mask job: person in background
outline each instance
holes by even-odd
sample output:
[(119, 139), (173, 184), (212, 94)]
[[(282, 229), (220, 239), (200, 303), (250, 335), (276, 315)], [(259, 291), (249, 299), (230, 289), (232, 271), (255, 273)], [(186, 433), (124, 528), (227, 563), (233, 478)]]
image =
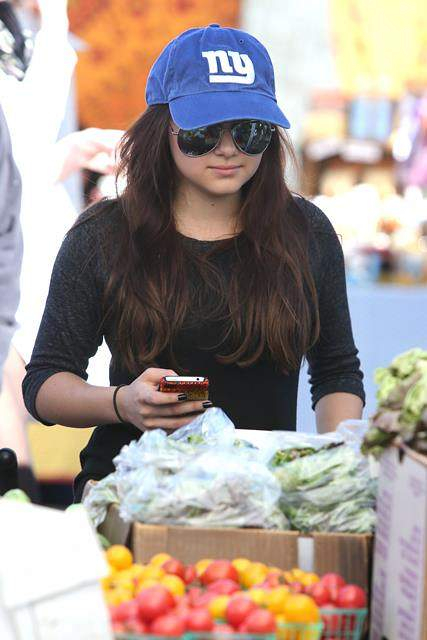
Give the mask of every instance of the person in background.
[[(58, 140), (58, 136), (64, 115), (72, 76), (77, 58), (68, 38), (67, 0), (23, 0), (19, 2), (0, 1), (0, 99), (10, 131), (14, 154), (22, 179), (22, 198), (21, 221), (24, 240), (24, 251), (21, 279), (21, 298), (17, 313), (18, 326), (4, 367), (3, 387), (0, 397), (0, 447), (9, 446), (17, 452), (20, 468), (32, 479), (31, 460), (26, 431), (29, 416), (22, 400), (21, 384), (25, 373), (25, 363), (29, 360), (42, 314), (55, 255), (69, 226), (74, 222), (77, 214), (61, 183), (75, 172), (87, 167), (107, 174), (113, 172), (115, 167), (115, 149), (123, 131), (91, 128), (72, 133)], [(30, 33), (22, 31), (16, 11), (17, 6), (22, 11), (36, 12), (40, 20), (40, 29), (33, 40)]]
[[(285, 182), (285, 162), (292, 150), (283, 130), (291, 126), (276, 102), (273, 67), (265, 47), (249, 33), (214, 25), (188, 30), (171, 42), (156, 60), (147, 81), (147, 109), (124, 136), (118, 175), (125, 179), (124, 190), (115, 198), (98, 203), (84, 213), (67, 235), (57, 256), (43, 318), (23, 385), (24, 400), (30, 413), (46, 425), (58, 423), (75, 428), (98, 424), (81, 456), (82, 470), (75, 483), (75, 499), (79, 501), (89, 480), (99, 480), (114, 470), (113, 460), (122, 447), (148, 429), (161, 428), (173, 430), (185, 425), (214, 405), (223, 409), (237, 428), (295, 430), (298, 380), (301, 359), (306, 356), (310, 365), (312, 400), (319, 432), (333, 430), (343, 419), (360, 418), (364, 401), (363, 378), (352, 334), (346, 291), (343, 254), (337, 235), (325, 214), (309, 201), (291, 194)], [(210, 401), (190, 402), (185, 394), (159, 392), (159, 381), (167, 375), (193, 375), (209, 377)], [(111, 351), (110, 386), (95, 386), (87, 383), (87, 361), (97, 350), (104, 336)]]
[(0, 105), (0, 249), (0, 388), (1, 390), (3, 369), (16, 325), (15, 316), (19, 299), (19, 279), (22, 257), (22, 237), (19, 219), (21, 200), (21, 180), (13, 157), (9, 131)]

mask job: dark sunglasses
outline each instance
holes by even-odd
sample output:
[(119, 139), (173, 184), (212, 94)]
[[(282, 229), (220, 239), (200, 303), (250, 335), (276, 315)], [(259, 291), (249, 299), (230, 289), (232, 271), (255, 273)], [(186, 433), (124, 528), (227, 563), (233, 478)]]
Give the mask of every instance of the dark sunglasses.
[(264, 152), (270, 144), (275, 127), (268, 122), (257, 120), (242, 120), (225, 126), (225, 122), (189, 130), (181, 129), (177, 132), (171, 131), (172, 134), (177, 136), (178, 146), (182, 153), (190, 157), (199, 157), (208, 154), (216, 148), (221, 140), (224, 130), (229, 130), (235, 145), (240, 151), (248, 155), (257, 155)]

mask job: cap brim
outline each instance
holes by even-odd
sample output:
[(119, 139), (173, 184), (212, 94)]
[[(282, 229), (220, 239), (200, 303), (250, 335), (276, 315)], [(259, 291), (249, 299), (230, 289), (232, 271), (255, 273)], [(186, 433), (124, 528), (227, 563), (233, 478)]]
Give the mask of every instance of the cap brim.
[(170, 101), (169, 106), (172, 117), (177, 126), (183, 129), (192, 129), (220, 122), (247, 119), (254, 119), (266, 121), (286, 129), (290, 128), (290, 123), (273, 99), (258, 93), (231, 91), (217, 91), (179, 97)]

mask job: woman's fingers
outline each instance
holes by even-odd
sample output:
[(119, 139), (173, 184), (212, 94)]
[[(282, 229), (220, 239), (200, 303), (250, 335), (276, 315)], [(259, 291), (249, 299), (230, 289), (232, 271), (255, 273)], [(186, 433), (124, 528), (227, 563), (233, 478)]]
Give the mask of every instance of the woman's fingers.
[(170, 404), (164, 406), (146, 404), (142, 408), (141, 414), (145, 417), (160, 417), (167, 416), (171, 417), (176, 416), (181, 416), (186, 414), (205, 411), (207, 407), (203, 406), (205, 401), (189, 401), (185, 402), (182, 402)]

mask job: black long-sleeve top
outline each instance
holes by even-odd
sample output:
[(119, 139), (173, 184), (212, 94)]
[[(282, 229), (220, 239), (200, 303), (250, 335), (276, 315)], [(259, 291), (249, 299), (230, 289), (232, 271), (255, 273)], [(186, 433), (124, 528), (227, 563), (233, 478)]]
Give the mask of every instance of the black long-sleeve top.
[[(38, 391), (47, 378), (58, 372), (71, 372), (86, 380), (88, 359), (93, 356), (104, 338), (113, 356), (110, 367), (110, 382), (112, 386), (129, 383), (136, 377), (120, 364), (113, 323), (106, 322), (101, 332), (104, 289), (110, 273), (100, 248), (102, 233), (112, 233), (119, 214), (113, 200), (102, 215), (90, 216), (90, 210), (83, 214), (82, 222), (67, 235), (56, 259), (45, 310), (23, 387), (24, 399), (29, 412), (43, 424), (50, 424), (37, 415), (35, 404)], [(310, 263), (318, 295), (320, 320), (320, 337), (306, 356), (308, 361), (313, 407), (323, 396), (336, 392), (346, 392), (359, 396), (364, 403), (363, 378), (353, 338), (347, 300), (343, 255), (339, 240), (329, 220), (321, 210), (304, 198), (295, 198), (301, 213), (308, 218), (310, 234), (309, 245)], [(181, 366), (193, 375), (204, 375), (210, 379), (210, 398), (215, 406), (221, 407), (238, 428), (295, 430), (299, 368), (285, 375), (268, 359), (263, 358), (248, 368), (219, 364), (210, 345), (215, 344), (216, 328), (198, 324), (179, 334), (173, 348)], [(79, 500), (84, 486), (88, 479), (98, 480), (114, 470), (113, 459), (124, 445), (140, 436), (141, 432), (131, 424), (116, 423), (97, 426), (81, 456), (82, 470), (75, 482), (75, 497)], [(180, 237), (182, 242), (189, 243), (195, 251), (205, 251), (212, 248), (212, 242)], [(230, 249), (216, 254), (220, 264), (226, 270), (230, 264)], [(159, 356), (157, 365), (162, 368), (172, 368), (166, 354)]]

